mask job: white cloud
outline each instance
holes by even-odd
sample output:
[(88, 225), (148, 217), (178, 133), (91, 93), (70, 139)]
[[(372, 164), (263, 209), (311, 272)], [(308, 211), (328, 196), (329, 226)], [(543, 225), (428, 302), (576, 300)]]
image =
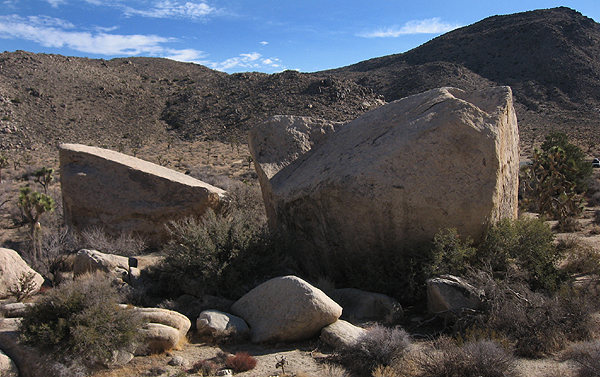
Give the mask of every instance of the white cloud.
[(270, 43), (266, 41), (262, 41), (258, 43), (262, 44), (261, 45), (265, 46), (269, 44)]
[[(87, 3), (98, 6), (106, 6), (120, 9), (126, 16), (139, 16), (153, 18), (176, 18), (199, 19), (204, 19), (213, 14), (218, 12), (217, 8), (212, 7), (202, 0), (198, 1), (164, 0), (156, 0), (152, 2), (150, 6), (147, 6), (148, 1), (137, 1), (138, 5), (132, 5), (136, 1), (108, 0), (85, 0)], [(49, 1), (65, 1), (63, 0), (46, 0)]]
[(187, 62), (192, 62), (200, 64), (203, 64), (201, 60), (206, 57), (205, 53), (201, 51), (193, 49), (183, 49), (179, 50), (175, 49), (167, 49), (166, 52), (167, 54), (163, 57), (170, 59), (178, 61)]
[(409, 21), (402, 26), (395, 26), (368, 32), (359, 33), (358, 36), (367, 38), (384, 37), (397, 37), (402, 35), (419, 34), (439, 34), (447, 32), (462, 26), (458, 24), (452, 24), (443, 22), (439, 17), (421, 20), (415, 20)]
[(203, 61), (200, 63), (214, 69), (222, 71), (244, 69), (253, 69), (276, 68), (281, 68), (280, 59), (271, 57), (272, 58), (262, 58), (262, 54), (255, 52), (243, 53), (235, 57), (227, 59), (221, 62)]
[(190, 49), (176, 49), (170, 48), (164, 45), (173, 42), (174, 38), (168, 38), (155, 35), (146, 35), (134, 34), (130, 35), (112, 34), (105, 32), (73, 31), (74, 25), (62, 20), (46, 17), (33, 17), (25, 18), (15, 15), (10, 16), (0, 16), (0, 38), (18, 38), (36, 42), (45, 47), (68, 48), (78, 51), (87, 53), (112, 56), (117, 55), (125, 56), (140, 55), (161, 56), (184, 61), (195, 59), (204, 56), (201, 51)]
[(46, 0), (52, 7), (57, 8), (58, 6), (63, 4), (66, 3), (66, 0)]

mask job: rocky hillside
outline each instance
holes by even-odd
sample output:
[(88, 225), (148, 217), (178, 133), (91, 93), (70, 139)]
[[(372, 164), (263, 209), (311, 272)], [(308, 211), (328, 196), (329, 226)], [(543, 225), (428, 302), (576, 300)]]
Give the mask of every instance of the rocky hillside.
[(488, 18), (469, 26), (450, 32), (406, 53), (377, 58), (334, 70), (311, 73), (285, 72), (277, 74), (241, 73), (230, 75), (198, 65), (155, 58), (114, 59), (109, 61), (22, 52), (0, 53), (0, 149), (52, 146), (61, 141), (77, 142), (119, 148), (166, 140), (175, 136), (185, 139), (218, 139), (225, 142), (245, 141), (245, 131), (268, 116), (278, 114), (307, 115), (339, 121), (349, 120), (383, 103), (436, 87), (451, 85), (468, 90), (497, 85), (510, 85), (515, 95), (521, 136), (526, 153), (530, 144), (541, 140), (550, 129), (565, 130), (591, 153), (599, 153), (597, 126), (600, 116), (600, 24), (569, 8), (556, 8)]
[(540, 139), (547, 130), (557, 128), (568, 132), (581, 141), (596, 144), (599, 139), (596, 135), (600, 113), (600, 24), (568, 8), (562, 7), (501, 16), (493, 16), (469, 26), (447, 33), (403, 54), (392, 55), (373, 59), (328, 72), (338, 77), (352, 78), (357, 82), (383, 95), (387, 101), (393, 100), (428, 89), (444, 85), (456, 86), (467, 90), (498, 84), (511, 86), (517, 101), (517, 109), (522, 138), (526, 142)]

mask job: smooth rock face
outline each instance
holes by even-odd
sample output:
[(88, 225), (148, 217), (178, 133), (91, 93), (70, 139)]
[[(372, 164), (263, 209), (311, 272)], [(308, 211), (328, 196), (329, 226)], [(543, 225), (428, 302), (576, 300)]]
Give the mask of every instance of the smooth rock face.
[(18, 253), (12, 249), (0, 248), (0, 298), (6, 298), (10, 295), (9, 291), (19, 283), (19, 278), (33, 273), (33, 281), (36, 287), (32, 293), (37, 292), (42, 285), (44, 281), (43, 277), (38, 273), (28, 266), (26, 262), (22, 259)]
[(488, 225), (502, 218), (515, 218), (517, 214), (518, 170), (518, 130), (510, 87), (495, 87), (469, 93), (455, 88), (441, 88), (404, 98), (367, 113), (340, 128), (272, 177), (267, 188), (274, 207), (274, 217), (270, 219), (280, 229), (289, 231), (307, 242), (313, 253), (306, 258), (319, 259), (318, 264), (325, 266), (321, 274), (333, 275), (341, 260), (350, 256), (366, 256), (376, 250), (393, 250), (414, 242), (430, 241), (440, 228), (455, 227), (461, 235), (479, 239)]
[(399, 319), (402, 314), (402, 309), (400, 303), (396, 300), (388, 296), (383, 294), (365, 291), (353, 288), (343, 288), (341, 289), (336, 289), (330, 292), (330, 297), (343, 308), (342, 318), (347, 319), (352, 321), (356, 320), (361, 321), (367, 320), (386, 321), (390, 322), (394, 319)]
[[(335, 131), (342, 123), (302, 116), (278, 115), (269, 118), (249, 131), (249, 148), (259, 180), (269, 220), (274, 218), (274, 211), (269, 180), (283, 168), (311, 149), (315, 145), (323, 141), (327, 136)], [(270, 227), (276, 225), (269, 223)]]
[(38, 350), (26, 345), (19, 341), (20, 334), (18, 330), (20, 322), (20, 318), (0, 318), (0, 348), (16, 365), (19, 371), (19, 377), (26, 377), (52, 376), (51, 370), (60, 370), (60, 365), (47, 358), (43, 357), (42, 353)]
[(427, 280), (427, 299), (429, 312), (433, 314), (445, 313), (452, 314), (458, 314), (465, 309), (477, 309), (482, 303), (483, 292), (470, 284), (463, 279), (452, 275), (443, 275), (439, 277)]
[(233, 304), (231, 309), (233, 313), (244, 319), (250, 327), (252, 342), (295, 341), (310, 338), (318, 334), (322, 328), (336, 321), (342, 313), (342, 308), (321, 291), (296, 276), (286, 276), (272, 279), (256, 287)]
[(16, 366), (12, 360), (0, 350), (0, 376), (3, 377), (19, 377), (19, 374)]
[(196, 327), (199, 334), (210, 335), (216, 337), (241, 337), (246, 335), (250, 332), (248, 326), (243, 319), (233, 315), (215, 310), (208, 310), (201, 312), (196, 322)]
[(343, 320), (339, 320), (323, 328), (321, 332), (320, 339), (327, 344), (335, 348), (343, 348), (351, 346), (356, 343), (360, 336), (367, 332), (365, 330), (359, 327), (355, 326), (348, 322)]
[(59, 147), (61, 178), (65, 218), (68, 224), (80, 230), (93, 226), (100, 226), (110, 233), (131, 232), (146, 236), (152, 246), (168, 237), (164, 224), (169, 221), (193, 215), (200, 215), (209, 208), (217, 208), (224, 191), (186, 175), (146, 161), (110, 150), (76, 144), (63, 144)]

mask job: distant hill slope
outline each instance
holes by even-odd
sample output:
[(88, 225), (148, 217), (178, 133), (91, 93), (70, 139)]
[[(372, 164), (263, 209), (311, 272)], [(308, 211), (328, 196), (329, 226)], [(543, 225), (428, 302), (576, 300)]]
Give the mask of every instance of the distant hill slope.
[(383, 95), (389, 101), (435, 87), (445, 85), (457, 86), (468, 90), (498, 84), (512, 86), (517, 103), (522, 136), (529, 141), (550, 129), (559, 128), (571, 133), (581, 140), (591, 137), (596, 144), (599, 139), (596, 135), (600, 118), (600, 24), (568, 8), (561, 7), (552, 9), (489, 17), (472, 25), (449, 32), (405, 53), (376, 58), (327, 72), (337, 77), (353, 78), (357, 82)]
[(245, 132), (256, 123), (271, 115), (280, 114), (308, 115), (342, 121), (350, 120), (383, 103), (439, 86), (453, 86), (469, 90), (495, 85), (511, 85), (515, 97), (523, 149), (529, 153), (530, 144), (541, 141), (544, 134), (553, 129), (564, 130), (592, 153), (599, 153), (600, 93), (600, 24), (567, 7), (499, 16), (494, 16), (443, 35), (405, 53), (376, 58), (338, 69), (313, 73), (283, 72), (278, 74), (244, 73), (230, 75), (198, 65), (155, 58), (136, 58), (105, 60), (30, 53), (21, 51), (0, 54), (0, 149), (53, 145), (62, 141), (78, 142), (115, 148), (166, 139), (170, 137), (219, 139), (223, 141), (245, 140)]
[(171, 134), (185, 138), (205, 138), (229, 141), (235, 139), (245, 142), (245, 133), (250, 127), (268, 116), (278, 114), (308, 115), (342, 121), (353, 119), (363, 112), (383, 103), (379, 95), (351, 81), (340, 78), (326, 78), (316, 74), (305, 74), (289, 71), (278, 74), (244, 73), (230, 75), (198, 65), (156, 58), (135, 58), (106, 60), (68, 57), (19, 51), (0, 54), (0, 149), (7, 149), (52, 146), (60, 142), (76, 142), (117, 148), (121, 145), (132, 145), (167, 139)]

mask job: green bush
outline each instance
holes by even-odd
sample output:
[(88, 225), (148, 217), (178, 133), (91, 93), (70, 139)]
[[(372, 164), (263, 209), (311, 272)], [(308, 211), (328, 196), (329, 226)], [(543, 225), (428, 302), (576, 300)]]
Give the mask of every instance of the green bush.
[(560, 149), (565, 152), (566, 160), (572, 168), (565, 172), (566, 179), (571, 182), (575, 183), (577, 193), (583, 193), (587, 189), (589, 178), (591, 175), (593, 169), (590, 163), (586, 160), (584, 152), (577, 146), (569, 142), (567, 135), (560, 132), (553, 132), (546, 136), (545, 140), (541, 146), (541, 150), (547, 153), (556, 148)]
[(553, 244), (554, 236), (550, 228), (541, 219), (527, 218), (522, 218), (515, 220), (505, 219), (489, 229), (477, 251), (476, 256), (479, 267), (486, 267), (496, 273), (506, 273), (510, 267), (514, 266), (526, 274), (526, 279), (533, 289), (556, 290), (564, 278), (556, 267), (557, 263), (562, 256), (562, 251)]
[(60, 359), (80, 361), (87, 365), (108, 360), (113, 350), (126, 349), (132, 346), (138, 338), (138, 330), (143, 323), (128, 310), (118, 307), (119, 296), (115, 287), (102, 275), (83, 276), (77, 280), (66, 283), (50, 291), (35, 305), (28, 308), (20, 325), (21, 339), (27, 344), (52, 353)]
[(434, 236), (432, 253), (431, 258), (431, 262), (428, 266), (428, 275), (432, 276), (435, 275), (449, 274), (460, 275), (466, 273), (468, 266), (471, 264), (476, 252), (476, 248), (472, 246), (473, 244), (472, 240), (468, 239), (463, 242), (460, 238), (458, 231), (454, 228), (449, 229), (442, 229)]

